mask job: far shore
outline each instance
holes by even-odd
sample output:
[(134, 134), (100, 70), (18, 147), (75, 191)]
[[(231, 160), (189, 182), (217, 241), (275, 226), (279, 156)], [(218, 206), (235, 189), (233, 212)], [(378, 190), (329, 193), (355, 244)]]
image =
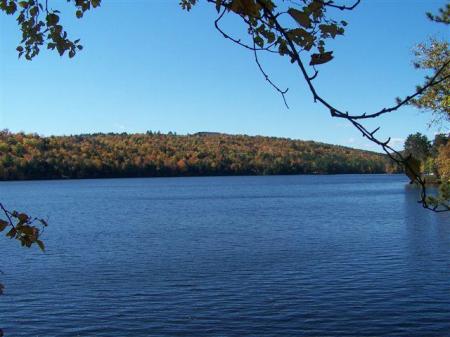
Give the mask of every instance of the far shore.
[[(208, 175), (164, 176), (146, 176), (124, 177), (100, 177), (78, 178), (53, 178), (31, 179), (20, 179), (4, 180), (0, 180), (0, 183), (17, 182), (28, 182), (51, 181), (64, 181), (99, 180), (108, 180), (131, 179), (166, 179), (189, 178), (211, 178), (218, 177), (222, 178), (243, 177), (274, 177), (297, 176), (348, 176), (352, 175), (359, 176), (369, 176), (373, 175), (380, 176), (397, 176), (404, 175), (403, 173), (342, 173), (330, 174), (318, 173), (316, 174), (312, 173), (307, 174), (284, 174), (262, 175), (253, 174), (229, 175)], [(407, 178), (405, 175), (405, 180)]]

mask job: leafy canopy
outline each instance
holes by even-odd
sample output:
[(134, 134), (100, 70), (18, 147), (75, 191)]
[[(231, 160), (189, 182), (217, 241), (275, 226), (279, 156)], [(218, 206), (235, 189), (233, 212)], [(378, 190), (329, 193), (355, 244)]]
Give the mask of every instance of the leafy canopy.
[[(46, 45), (47, 49), (55, 50), (62, 56), (67, 52), (70, 58), (74, 57), (78, 51), (83, 49), (79, 39), (73, 40), (69, 38), (67, 33), (60, 22), (60, 10), (50, 8), (48, 1), (28, 0), (0, 0), (0, 10), (9, 15), (16, 15), (16, 19), (22, 33), (22, 39), (17, 47), (19, 57), (24, 56), (27, 60), (31, 60), (38, 55), (42, 46)], [(75, 15), (79, 18), (83, 17), (84, 13), (92, 8), (100, 6), (101, 0), (66, 0), (75, 6)]]
[[(310, 65), (318, 65), (328, 62), (333, 58), (332, 51), (327, 51), (325, 46), (326, 40), (344, 34), (345, 21), (338, 22), (326, 17), (328, 7), (342, 8), (333, 4), (333, 1), (305, 0), (298, 3), (292, 2), (278, 14), (278, 18), (285, 15), (290, 21), (283, 29), (283, 34), (270, 16), (278, 5), (273, 0), (204, 0), (215, 5), (218, 12), (222, 12), (221, 19), (225, 13), (232, 12), (240, 16), (248, 26), (252, 41), (259, 49), (275, 51), (282, 55), (290, 56), (293, 61), (295, 56), (289, 51), (288, 44), (285, 34), (301, 49), (310, 53)], [(31, 60), (38, 55), (43, 46), (51, 50), (55, 50), (62, 56), (67, 52), (70, 58), (74, 57), (78, 51), (83, 48), (79, 39), (70, 39), (61, 22), (60, 11), (49, 6), (50, 1), (30, 0), (0, 0), (0, 10), (9, 15), (15, 15), (22, 32), (22, 39), (17, 47), (19, 57), (24, 56), (27, 60)], [(86, 12), (101, 5), (101, 0), (65, 0), (75, 6), (74, 11), (77, 18), (82, 18)], [(180, 4), (182, 8), (189, 11), (199, 1), (195, 0), (181, 0)]]
[(415, 133), (417, 134), (412, 134), (408, 136), (405, 142), (404, 148), (406, 155), (410, 155), (419, 160), (423, 161), (430, 155), (431, 147), (430, 143), (427, 137), (420, 133)]
[[(411, 100), (411, 104), (420, 109), (433, 111), (433, 118), (430, 124), (439, 124), (441, 125), (446, 122), (450, 122), (450, 79), (439, 83), (430, 88), (422, 95), (415, 99)], [(450, 56), (449, 43), (446, 41), (440, 41), (436, 39), (430, 39), (429, 43), (419, 43), (414, 51), (416, 59), (414, 64), (417, 69), (436, 71), (440, 69), (446, 63), (450, 62)], [(438, 79), (448, 78), (450, 75), (450, 68), (446, 67), (439, 75)]]
[[(290, 40), (301, 50), (310, 54), (309, 64), (313, 66), (326, 63), (333, 59), (333, 52), (326, 49), (326, 40), (344, 34), (344, 29), (348, 22), (343, 21), (335, 21), (327, 16), (327, 9), (331, 7), (342, 7), (334, 5), (332, 1), (309, 0), (294, 2), (284, 2), (268, 0), (206, 0), (207, 2), (214, 3), (219, 16), (216, 22), (216, 27), (228, 38), (250, 49), (273, 52), (290, 57), (293, 64), (296, 60), (296, 55), (289, 49)], [(227, 35), (218, 26), (223, 17), (229, 13), (238, 14), (247, 26), (251, 42), (247, 45), (239, 40)], [(181, 0), (182, 8), (189, 11), (199, 1), (195, 0)], [(283, 26), (278, 23), (282, 20)]]
[[(35, 244), (43, 251), (45, 250), (44, 243), (39, 239), (44, 227), (47, 227), (47, 222), (43, 219), (33, 218), (26, 214), (16, 211), (9, 212), (0, 202), (0, 209), (3, 213), (0, 219), (0, 232), (6, 231), (6, 237), (18, 240), (22, 246), (28, 247), (28, 248)], [(35, 226), (36, 223), (42, 227)]]

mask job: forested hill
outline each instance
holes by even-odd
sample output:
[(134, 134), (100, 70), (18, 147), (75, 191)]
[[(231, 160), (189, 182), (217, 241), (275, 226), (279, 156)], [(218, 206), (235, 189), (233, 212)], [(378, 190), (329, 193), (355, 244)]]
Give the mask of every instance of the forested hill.
[(379, 173), (392, 172), (396, 169), (385, 156), (376, 153), (314, 142), (256, 136), (230, 135), (215, 133), (202, 133), (191, 135), (164, 134), (148, 132), (144, 134), (102, 134), (42, 137), (34, 134), (12, 133), (0, 131), (0, 180), (33, 179), (127, 177), (184, 176), (222, 175), (314, 174), (359, 173)]

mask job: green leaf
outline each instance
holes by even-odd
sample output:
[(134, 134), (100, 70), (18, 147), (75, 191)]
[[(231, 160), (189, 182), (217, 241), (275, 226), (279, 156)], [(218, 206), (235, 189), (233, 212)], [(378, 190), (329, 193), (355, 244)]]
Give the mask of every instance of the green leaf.
[[(7, 7), (6, 4), (3, 5), (5, 6), (4, 8), (6, 9), (3, 9), (3, 6), (2, 7), (3, 10), (6, 10), (6, 12), (7, 14), (14, 14), (16, 11), (17, 9), (16, 3), (12, 1), (9, 2), (9, 5)], [(4, 3), (6, 3), (6, 0), (4, 0)], [(2, 2), (0, 2), (0, 5)]]
[(322, 14), (323, 3), (320, 1), (314, 1), (310, 3), (305, 10), (308, 14), (312, 13), (314, 18), (316, 19), (320, 17)]
[(6, 236), (12, 238), (10, 239), (14, 238), (17, 232), (15, 228), (12, 228), (6, 235)]
[(29, 4), (29, 2), (27, 1), (21, 1), (18, 3), (20, 7), (25, 8), (27, 8)]
[(36, 242), (39, 247), (43, 252), (45, 251), (45, 247), (44, 243), (40, 240), (36, 240)]
[(53, 13), (49, 13), (46, 18), (48, 27), (49, 26), (53, 26), (56, 25), (59, 21), (59, 16)]
[(297, 23), (305, 28), (310, 28), (311, 26), (311, 21), (309, 17), (306, 13), (293, 8), (289, 8), (288, 12), (290, 15)]
[(314, 36), (302, 28), (297, 28), (289, 31), (288, 32), (289, 37), (298, 45), (308, 51), (311, 49), (314, 44)]
[(30, 15), (34, 17), (35, 16), (38, 14), (39, 10), (37, 6), (35, 6), (31, 8), (29, 14), (30, 12)]
[(222, 5), (222, 0), (216, 0), (216, 9), (218, 13), (219, 13), (221, 5)]
[(326, 52), (319, 54), (312, 54), (311, 57), (310, 65), (317, 65), (326, 63), (333, 59), (332, 51), (328, 52)]
[(261, 48), (263, 48), (264, 44), (264, 43), (263, 39), (259, 36), (256, 36), (254, 39), (255, 44)]
[(323, 36), (330, 36), (334, 39), (336, 35), (342, 35), (344, 31), (343, 29), (339, 27), (335, 24), (323, 24), (319, 25), (319, 29), (320, 29)]
[(0, 232), (2, 232), (5, 228), (9, 226), (9, 223), (6, 221), (0, 219)]
[(258, 6), (254, 0), (233, 0), (231, 4), (230, 5), (230, 10), (238, 14), (251, 17), (258, 17), (259, 15), (259, 11), (260, 7)]
[(287, 43), (286, 40), (281, 39), (279, 42), (279, 46), (278, 51), (281, 56), (285, 55), (289, 53), (289, 51), (287, 47)]

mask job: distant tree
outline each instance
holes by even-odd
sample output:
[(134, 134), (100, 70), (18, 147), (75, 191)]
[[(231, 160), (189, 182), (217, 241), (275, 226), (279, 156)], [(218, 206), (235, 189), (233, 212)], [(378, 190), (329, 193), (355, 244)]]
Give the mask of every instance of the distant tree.
[(446, 144), (439, 147), (439, 150), (438, 155), (436, 160), (437, 164), (438, 171), (441, 178), (444, 182), (450, 183), (450, 142), (447, 142)]
[(43, 137), (31, 134), (16, 134), (5, 131), (0, 133), (0, 180), (31, 179), (89, 178), (136, 177), (217, 175), (256, 174), (291, 174), (314, 173), (311, 167), (315, 165), (315, 171), (322, 173), (383, 173), (392, 169), (388, 157), (377, 153), (318, 143), (271, 137), (256, 137), (210, 133), (181, 136), (174, 134), (115, 134), (111, 133), (75, 136)]
[(445, 146), (449, 141), (449, 134), (439, 133), (440, 134), (436, 134), (433, 142), (431, 148), (431, 153), (432, 157), (437, 157), (441, 146)]
[[(439, 193), (435, 196), (429, 195), (427, 198), (429, 204), (434, 205), (441, 204), (450, 198), (450, 148), (449, 135), (441, 134), (436, 135), (432, 144), (428, 141), (427, 137), (419, 133), (407, 136), (404, 149), (405, 155), (407, 155), (411, 165), (415, 167), (417, 171), (424, 174), (424, 180), (431, 184), (439, 184)], [(406, 169), (406, 173), (410, 178), (412, 183), (415, 177)]]
[(409, 135), (407, 138), (404, 145), (404, 150), (406, 155), (410, 155), (417, 159), (421, 161), (425, 161), (429, 157), (431, 148), (430, 142), (426, 136), (420, 133), (415, 133), (417, 134)]
[[(299, 73), (304, 79), (315, 101), (327, 109), (332, 117), (345, 119), (370, 141), (378, 145), (391, 159), (405, 167), (412, 175), (416, 183), (421, 186), (421, 203), (426, 208), (437, 210), (435, 205), (431, 206), (427, 203), (425, 182), (409, 159), (390, 145), (390, 138), (383, 140), (374, 135), (380, 129), (370, 130), (363, 124), (365, 120), (375, 118), (392, 112), (418, 99), (430, 89), (449, 80), (450, 76), (448, 72), (449, 61), (447, 60), (412, 94), (402, 99), (398, 99), (397, 103), (390, 107), (385, 107), (377, 111), (352, 114), (344, 109), (336, 107), (319, 94), (313, 82), (319, 74), (317, 67), (334, 59), (333, 52), (327, 46), (328, 41), (344, 34), (347, 21), (332, 19), (333, 11), (350, 11), (355, 9), (361, 1), (357, 0), (351, 5), (340, 4), (330, 0), (301, 0), (297, 1), (255, 0), (203, 0), (216, 8), (217, 16), (214, 22), (217, 30), (227, 39), (251, 51), (258, 67), (265, 79), (282, 97), (287, 107), (286, 97), (287, 89), (282, 89), (274, 83), (261, 64), (259, 56), (262, 52), (274, 54), (286, 57), (296, 66)], [(68, 34), (60, 23), (60, 12), (48, 6), (48, 1), (36, 0), (0, 0), (0, 9), (10, 15), (17, 15), (17, 21), (21, 28), (23, 38), (17, 49), (19, 57), (23, 56), (29, 60), (33, 59), (44, 45), (49, 49), (56, 50), (61, 55), (67, 53), (69, 57), (74, 57), (78, 51), (82, 49), (79, 39), (73, 40), (68, 38)], [(229, 15), (239, 18), (244, 26), (244, 38), (233, 36), (221, 28), (221, 21)], [(102, 0), (66, 0), (75, 6), (75, 15), (80, 19), (89, 9), (99, 7)], [(429, 18), (436, 22), (448, 24), (448, 6), (436, 15), (428, 14)], [(179, 5), (188, 12), (200, 1), (196, 0), (181, 0)], [(449, 204), (442, 206), (444, 210), (450, 210)]]
[(428, 202), (431, 204), (435, 204), (442, 203), (442, 200), (446, 200), (450, 199), (450, 142), (447, 141), (444, 145), (439, 146), (437, 155), (434, 159), (434, 164), (437, 170), (437, 174), (441, 182), (439, 186), (439, 194), (436, 196), (428, 196)]
[(449, 141), (449, 136), (448, 134), (440, 133), (441, 134), (436, 134), (433, 142), (433, 146), (434, 148), (438, 148), (442, 145), (446, 145)]

